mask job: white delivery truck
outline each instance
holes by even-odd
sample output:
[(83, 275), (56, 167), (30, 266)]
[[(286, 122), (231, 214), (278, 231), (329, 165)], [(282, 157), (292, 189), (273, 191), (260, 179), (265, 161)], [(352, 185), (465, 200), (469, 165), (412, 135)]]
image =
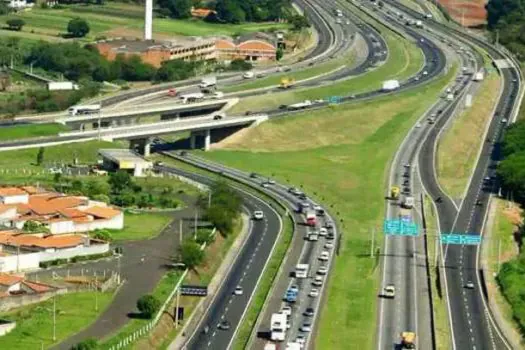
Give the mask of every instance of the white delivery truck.
[(474, 76), (473, 80), (476, 81), (482, 81), (484, 79), (484, 75), (483, 72), (477, 72)]
[(193, 93), (181, 95), (180, 98), (184, 104), (188, 103), (195, 102), (204, 98), (204, 94), (199, 92), (200, 93)]
[(415, 201), (414, 197), (408, 196), (405, 196), (401, 205), (402, 207), (407, 209), (411, 209), (414, 207)]
[(271, 340), (276, 341), (284, 341), (286, 336), (287, 318), (286, 314), (282, 313), (273, 313), (271, 317)]
[(382, 87), (382, 91), (392, 91), (397, 89), (401, 86), (400, 85), (398, 80), (386, 80), (388, 81), (384, 81)]
[(64, 81), (62, 82), (48, 82), (47, 87), (49, 91), (72, 90), (77, 90), (79, 89), (78, 85), (73, 83), (73, 82)]
[(200, 85), (199, 83), (199, 88), (202, 90), (211, 90), (215, 88), (217, 81), (216, 77), (212, 76), (214, 77), (208, 77), (202, 78)]
[(96, 104), (98, 105), (81, 105), (70, 107), (68, 110), (69, 115), (72, 116), (82, 115), (99, 113), (101, 109), (101, 104)]
[(308, 276), (309, 264), (298, 264), (296, 265), (295, 276), (297, 278), (307, 278)]
[(306, 108), (312, 105), (313, 104), (310, 100), (306, 100), (302, 102), (289, 105), (288, 108), (292, 110), (297, 110)]
[(453, 93), (449, 93), (448, 95), (447, 93), (446, 100), (451, 101), (455, 100), (454, 99), (454, 95)]

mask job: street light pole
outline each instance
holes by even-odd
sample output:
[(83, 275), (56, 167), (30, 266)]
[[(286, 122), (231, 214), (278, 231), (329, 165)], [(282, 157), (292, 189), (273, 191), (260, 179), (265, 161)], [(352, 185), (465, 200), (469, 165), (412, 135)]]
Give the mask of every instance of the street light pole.
[(56, 341), (56, 291), (53, 297), (53, 341)]
[(370, 257), (373, 258), (374, 256), (374, 252), (375, 236), (375, 227), (372, 227), (372, 237), (371, 246)]
[(196, 209), (195, 213), (194, 230), (194, 239), (196, 242), (197, 234), (197, 228), (198, 214), (198, 210)]

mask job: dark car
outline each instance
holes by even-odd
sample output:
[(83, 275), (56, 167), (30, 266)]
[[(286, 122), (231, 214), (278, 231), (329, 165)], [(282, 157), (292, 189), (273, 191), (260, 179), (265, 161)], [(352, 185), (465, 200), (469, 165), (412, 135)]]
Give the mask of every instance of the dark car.
[(220, 322), (218, 326), (218, 329), (223, 330), (229, 330), (231, 327), (231, 325), (229, 321), (225, 320), (221, 322)]
[(304, 314), (305, 316), (310, 317), (314, 316), (314, 309), (310, 307), (309, 307), (305, 310)]
[(307, 198), (306, 194), (302, 193), (300, 193), (299, 196), (300, 199), (304, 200), (308, 199)]
[(286, 105), (280, 105), (279, 108), (280, 110), (287, 109), (288, 106)]
[(252, 172), (250, 175), (250, 178), (257, 178), (257, 174)]
[(218, 114), (214, 116), (213, 119), (214, 120), (219, 120), (223, 119), (223, 116), (219, 114)]
[(180, 154), (180, 156), (186, 156), (187, 155), (187, 151), (182, 151), (178, 154)]
[(481, 206), (482, 205), (482, 201), (480, 200), (476, 200), (475, 206), (476, 205), (477, 206)]

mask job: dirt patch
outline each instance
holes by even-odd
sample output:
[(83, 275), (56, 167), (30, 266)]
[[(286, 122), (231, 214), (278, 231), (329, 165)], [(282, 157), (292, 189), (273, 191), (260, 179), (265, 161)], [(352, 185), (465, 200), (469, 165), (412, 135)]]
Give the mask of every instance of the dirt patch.
[(518, 225), (522, 224), (523, 220), (521, 214), (523, 210), (519, 207), (514, 205), (509, 207), (508, 207), (503, 210), (503, 214), (512, 224), (513, 225), (518, 226)]
[(444, 6), (450, 15), (452, 17), (459, 23), (463, 22), (464, 26), (469, 27), (482, 25), (486, 23), (487, 13), (485, 9), (485, 1), (480, 0), (466, 1), (460, 2), (453, 0), (440, 0), (439, 3)]

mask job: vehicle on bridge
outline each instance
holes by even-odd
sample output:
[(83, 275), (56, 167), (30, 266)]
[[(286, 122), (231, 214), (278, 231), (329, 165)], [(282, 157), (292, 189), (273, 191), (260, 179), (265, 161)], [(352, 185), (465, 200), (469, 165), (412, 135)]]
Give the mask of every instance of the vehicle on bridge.
[(404, 349), (415, 349), (415, 342), (416, 334), (413, 332), (402, 332), (401, 335), (401, 348)]
[(96, 104), (98, 105), (81, 105), (70, 107), (68, 110), (69, 115), (72, 116), (82, 115), (99, 113), (101, 109), (101, 104)]
[(409, 196), (405, 196), (407, 197), (404, 197), (403, 201), (401, 204), (402, 207), (408, 209), (412, 209), (414, 206), (415, 202), (414, 197)]

